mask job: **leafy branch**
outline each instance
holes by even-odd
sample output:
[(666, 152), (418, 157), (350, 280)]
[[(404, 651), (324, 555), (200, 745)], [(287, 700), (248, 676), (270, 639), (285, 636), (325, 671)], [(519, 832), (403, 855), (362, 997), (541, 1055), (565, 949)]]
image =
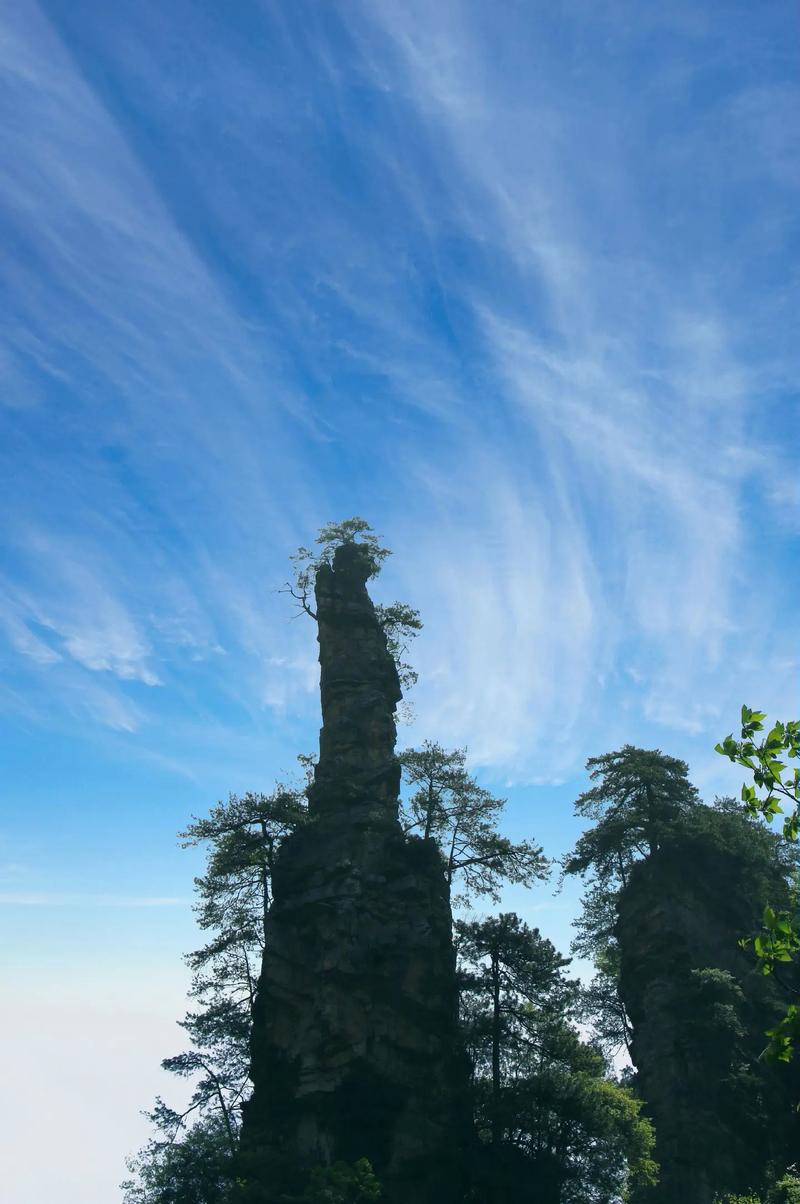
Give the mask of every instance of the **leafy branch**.
[[(756, 734), (764, 731), (766, 714), (743, 705), (741, 711), (741, 736), (737, 741), (731, 733), (715, 746), (715, 751), (750, 771), (754, 782), (741, 786), (741, 799), (748, 814), (755, 818), (761, 817), (771, 824), (776, 815), (784, 815), (782, 833), (787, 843), (796, 844), (800, 833), (800, 767), (790, 767), (786, 762), (800, 757), (800, 721), (776, 722), (762, 740), (756, 740)], [(795, 995), (799, 992), (783, 979), (777, 968), (780, 964), (792, 963), (800, 948), (800, 918), (797, 913), (798, 883), (796, 871), (791, 909), (776, 909), (768, 905), (764, 908), (761, 933), (738, 942), (743, 949), (752, 946), (762, 975), (772, 974), (784, 989)], [(764, 1052), (765, 1059), (772, 1061), (791, 1061), (800, 1032), (800, 1012), (796, 1004), (790, 1004), (783, 1018), (765, 1034), (771, 1039)], [(791, 808), (787, 814), (784, 806), (788, 802)]]

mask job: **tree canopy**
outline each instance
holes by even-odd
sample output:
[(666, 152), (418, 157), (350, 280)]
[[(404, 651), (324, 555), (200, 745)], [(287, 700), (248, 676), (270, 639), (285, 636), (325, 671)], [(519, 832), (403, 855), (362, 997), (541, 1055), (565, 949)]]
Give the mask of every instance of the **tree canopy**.
[(500, 833), (498, 825), (505, 803), (480, 786), (466, 770), (466, 749), (447, 751), (435, 742), (425, 741), (421, 748), (406, 750), (399, 755), (404, 781), (416, 789), (403, 807), (401, 818), (405, 832), (435, 839), (441, 851), (448, 887), (459, 889), (452, 901), (465, 907), (475, 897), (486, 896), (498, 903), (503, 883), (531, 886), (534, 881), (547, 878), (549, 863), (541, 847), (530, 841), (514, 842)]
[(651, 1125), (641, 1114), (641, 1104), (628, 1089), (613, 1081), (601, 1051), (581, 1040), (574, 1026), (580, 999), (579, 983), (565, 975), (569, 964), (543, 936), (511, 912), (483, 920), (457, 924), (459, 958), (462, 969), (461, 1005), (465, 1035), (473, 1063), (477, 1129), (488, 1150), (484, 1158), (485, 1199), (511, 1204), (529, 1200), (549, 1204), (579, 1204), (584, 1201), (611, 1204), (625, 1189), (654, 1183), (657, 1169), (651, 1157), (654, 1139)]
[(669, 828), (699, 800), (698, 792), (688, 779), (688, 766), (684, 761), (665, 755), (659, 750), (645, 750), (626, 744), (622, 749), (589, 759), (586, 764), (590, 779), (598, 783), (581, 794), (575, 802), (575, 814), (598, 821), (580, 837), (573, 852), (564, 862), (565, 873), (584, 875), (589, 869), (600, 883), (624, 885), (629, 868), (634, 861), (655, 852)]

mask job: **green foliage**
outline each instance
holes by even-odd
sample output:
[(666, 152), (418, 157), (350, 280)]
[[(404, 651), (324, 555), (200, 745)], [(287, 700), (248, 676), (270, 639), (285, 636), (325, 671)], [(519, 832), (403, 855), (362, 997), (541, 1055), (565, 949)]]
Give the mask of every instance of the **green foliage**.
[(769, 1060), (777, 1062), (789, 1062), (793, 1059), (800, 1035), (800, 1011), (796, 1004), (790, 1003), (787, 1007), (786, 1012), (774, 1027), (767, 1029), (765, 1035), (769, 1038), (769, 1042), (764, 1052), (764, 1056)]
[(564, 862), (564, 873), (585, 875), (590, 870), (595, 880), (605, 887), (617, 887), (624, 884), (628, 870), (635, 861), (653, 853), (676, 822), (699, 801), (697, 790), (689, 781), (687, 763), (654, 750), (644, 750), (626, 744), (621, 750), (591, 758), (586, 763), (590, 778), (598, 784), (582, 793), (575, 802), (575, 814), (598, 821), (579, 838), (574, 851)]
[(657, 1169), (652, 1158), (654, 1133), (630, 1090), (608, 1079), (605, 1059), (599, 1050), (582, 1042), (570, 1021), (578, 1007), (579, 987), (563, 973), (569, 964), (546, 939), (511, 912), (479, 921), (457, 924), (462, 1020), (475, 1075), (476, 1122), (480, 1138), (488, 1144), (485, 1197), (511, 1203), (534, 1198), (542, 1204), (611, 1204), (628, 1188), (653, 1184)]
[(768, 1188), (766, 1200), (766, 1204), (800, 1204), (800, 1174), (795, 1166), (792, 1166), (773, 1184)]
[[(315, 551), (301, 546), (290, 558), (294, 566), (294, 582), (287, 584), (286, 589), (300, 604), (301, 609), (315, 619), (316, 615), (309, 601), (313, 596), (317, 571), (323, 564), (332, 565), (335, 549), (345, 544), (356, 544), (361, 548), (369, 566), (368, 580), (378, 575), (384, 562), (391, 552), (380, 544), (379, 539), (367, 521), (358, 517), (353, 517), (338, 523), (329, 523), (320, 529), (316, 540), (319, 550)], [(375, 604), (375, 612), (386, 636), (388, 649), (396, 664), (401, 686), (405, 692), (416, 683), (418, 676), (413, 667), (402, 659), (411, 641), (422, 628), (419, 611), (404, 603), (394, 602), (388, 605)]]
[(540, 847), (528, 841), (512, 842), (498, 832), (498, 821), (506, 800), (495, 798), (465, 771), (466, 750), (447, 751), (437, 744), (427, 740), (420, 749), (406, 749), (399, 757), (405, 781), (416, 789), (402, 809), (404, 831), (435, 839), (442, 854), (448, 886), (459, 885), (459, 894), (452, 899), (455, 905), (467, 906), (474, 896), (488, 896), (495, 902), (499, 901), (501, 885), (506, 882), (527, 886), (547, 876), (549, 864)]
[[(271, 796), (252, 792), (217, 804), (206, 818), (195, 819), (180, 836), (183, 847), (207, 846), (206, 872), (195, 880), (197, 921), (211, 939), (185, 958), (193, 973), (190, 995), (197, 1006), (179, 1023), (190, 1039), (190, 1048), (161, 1062), (163, 1068), (193, 1084), (189, 1104), (182, 1112), (176, 1112), (158, 1099), (149, 1117), (158, 1133), (128, 1165), (138, 1178), (127, 1181), (125, 1204), (217, 1204), (224, 1183), (229, 1183), (239, 1136), (242, 1104), (249, 1094), (249, 1042), (253, 1006), (264, 943), (264, 920), (271, 901), (272, 871), (280, 844), (307, 818), (304, 793), (278, 786)], [(224, 1138), (224, 1153), (218, 1148)], [(207, 1162), (209, 1182), (204, 1176)]]
[(337, 1162), (327, 1168), (317, 1167), (312, 1170), (308, 1186), (301, 1199), (302, 1204), (368, 1204), (372, 1201), (380, 1200), (382, 1196), (381, 1188), (368, 1159), (362, 1158), (352, 1164)]
[(776, 911), (766, 904), (762, 917), (762, 933), (752, 938), (745, 938), (741, 941), (744, 948), (752, 944), (763, 974), (768, 974), (774, 971), (777, 962), (791, 962), (800, 945), (800, 931), (798, 931), (798, 916), (788, 911)]
[[(205, 1116), (188, 1130), (180, 1140), (174, 1139), (169, 1131), (172, 1127), (167, 1109), (160, 1115), (158, 1105), (151, 1117), (159, 1132), (136, 1157), (127, 1160), (127, 1166), (133, 1177), (121, 1184), (124, 1204), (226, 1204), (234, 1172), (234, 1156), (227, 1130), (220, 1116), (211, 1114)], [(159, 1126), (165, 1120), (168, 1126), (166, 1130)]]
[(273, 1153), (269, 1161), (269, 1169), (264, 1181), (257, 1184), (249, 1177), (237, 1179), (228, 1204), (307, 1204), (372, 1204), (383, 1199), (382, 1188), (369, 1159), (363, 1157), (353, 1162), (337, 1161), (328, 1166), (318, 1165), (304, 1171), (289, 1155), (275, 1157)]
[(385, 559), (392, 553), (381, 546), (369, 523), (357, 516), (338, 523), (329, 523), (320, 529), (316, 541), (319, 546), (318, 552), (301, 545), (289, 558), (294, 566), (294, 580), (284, 588), (299, 602), (302, 610), (316, 618), (309, 600), (313, 596), (317, 571), (323, 564), (332, 565), (336, 548), (346, 544), (357, 544), (362, 550), (369, 567), (368, 579), (377, 576)]
[(571, 960), (559, 954), (552, 942), (541, 936), (539, 929), (529, 927), (516, 913), (510, 912), (477, 920), (456, 922), (457, 950), (461, 966), (462, 997), (475, 996), (485, 1008), (497, 994), (498, 1005), (513, 1023), (520, 1020), (522, 1003), (526, 1003), (535, 1009), (533, 1016), (550, 1010), (564, 1017), (570, 1013), (577, 998), (577, 981), (566, 978), (563, 972)]
[(768, 894), (785, 889), (784, 868), (776, 856), (777, 838), (726, 803), (715, 807), (697, 806), (674, 828), (657, 853), (634, 866), (619, 899), (620, 983), (634, 1033), (632, 1050), (639, 1073), (639, 1082), (658, 1131), (663, 1191), (655, 1199), (672, 1202), (697, 1184), (698, 1198), (710, 1198), (711, 1190), (739, 1192), (762, 1188), (768, 1163), (785, 1157), (797, 1135), (791, 1104), (794, 1086), (761, 1060), (765, 1022), (781, 1010), (772, 982), (754, 973), (737, 945), (738, 934), (758, 915)]
[(513, 1059), (518, 1045), (533, 1042), (538, 1024), (555, 1014), (564, 1020), (574, 1009), (578, 994), (578, 981), (567, 979), (562, 971), (571, 963), (558, 953), (552, 943), (526, 924), (514, 913), (503, 913), (483, 920), (455, 922), (460, 973), (461, 1010), (467, 1044), (475, 1070), (492, 1076), (494, 1094), (498, 1095), (506, 1075), (505, 1065), (508, 1057)]
[(601, 963), (597, 963), (597, 972), (587, 987), (582, 987), (580, 1003), (580, 1019), (591, 1025), (594, 1039), (607, 1058), (614, 1059), (623, 1051), (630, 1057), (632, 1045), (632, 1026), (619, 990), (619, 950), (615, 947), (610, 947)]
[[(578, 798), (575, 811), (595, 821), (563, 863), (565, 873), (577, 873), (589, 878), (572, 951), (593, 958), (598, 974), (582, 994), (582, 1018), (591, 1021), (599, 1043), (609, 1057), (623, 1047), (637, 1061), (639, 1084), (660, 1131), (663, 1184), (654, 1197), (670, 1201), (684, 1190), (694, 1157), (699, 1175), (723, 1178), (729, 1188), (759, 1181), (772, 1149), (786, 1149), (785, 1093), (776, 1091), (764, 1067), (756, 1063), (762, 1046), (756, 1017), (775, 1014), (772, 997), (755, 976), (748, 978), (736, 948), (737, 937), (783, 877), (784, 869), (769, 834), (723, 799), (713, 808), (702, 805), (684, 764), (661, 753), (628, 747), (588, 762), (595, 785)], [(628, 920), (619, 926), (623, 900)]]
[[(758, 743), (754, 739), (756, 733), (764, 730), (765, 713), (754, 711), (743, 704), (741, 712), (741, 737), (737, 742), (731, 733), (715, 746), (715, 751), (751, 771), (754, 785), (743, 784), (741, 797), (747, 811), (753, 815), (761, 815), (770, 823), (775, 815), (783, 813), (779, 800), (788, 801), (793, 809), (784, 821), (783, 832), (785, 838), (793, 841), (798, 839), (798, 820), (797, 809), (800, 802), (800, 767), (789, 768), (780, 758), (784, 753), (791, 761), (800, 757), (800, 721), (776, 722), (766, 736)], [(766, 792), (759, 795), (757, 789)]]
[(794, 1167), (790, 1167), (782, 1176), (767, 1187), (765, 1194), (752, 1193), (745, 1195), (727, 1195), (715, 1197), (714, 1204), (800, 1204), (800, 1177)]
[[(736, 740), (731, 733), (714, 747), (717, 752), (750, 771), (754, 784), (743, 783), (741, 797), (746, 813), (753, 817), (760, 817), (771, 824), (774, 817), (783, 813), (787, 801), (791, 808), (783, 820), (782, 836), (790, 844), (797, 844), (800, 828), (800, 766), (789, 767), (786, 760), (797, 760), (800, 755), (800, 721), (776, 722), (760, 742), (754, 737), (764, 730), (766, 714), (742, 705), (740, 739)], [(778, 971), (780, 965), (793, 962), (800, 947), (800, 916), (798, 912), (799, 883), (795, 874), (794, 890), (790, 908), (777, 909), (768, 904), (764, 907), (761, 933), (741, 939), (742, 947), (752, 947), (762, 974), (773, 975), (791, 992), (796, 994), (795, 988), (785, 983)], [(778, 1024), (766, 1031), (769, 1041), (764, 1055), (771, 1061), (791, 1062), (800, 1034), (800, 1012), (792, 1002)]]
[(235, 1115), (248, 1090), (249, 1044), (251, 1017), (264, 942), (264, 923), (271, 901), (271, 884), (276, 855), (284, 839), (308, 818), (304, 793), (279, 785), (271, 795), (250, 792), (242, 796), (230, 795), (226, 803), (219, 803), (206, 818), (195, 819), (180, 836), (183, 847), (208, 846), (206, 873), (194, 880), (198, 899), (194, 908), (200, 928), (211, 933), (211, 940), (185, 958), (193, 973), (190, 995), (199, 1007), (188, 1014), (181, 1025), (190, 1037), (194, 1049), (162, 1063), (163, 1067), (185, 1078), (198, 1073), (201, 1077), (191, 1105), (203, 1109), (208, 1102)]
[(596, 1039), (608, 1058), (613, 1059), (624, 1050), (630, 1057), (632, 1033), (630, 1021), (619, 991), (620, 952), (615, 933), (618, 891), (598, 882), (588, 884), (584, 892), (581, 912), (574, 922), (575, 936), (571, 944), (571, 952), (594, 961), (596, 973), (590, 984), (581, 991), (580, 1018), (591, 1025)]
[(575, 803), (575, 814), (598, 821), (581, 835), (572, 853), (562, 859), (563, 873), (588, 878), (572, 952), (593, 960), (598, 973), (582, 996), (582, 1019), (590, 1021), (607, 1056), (613, 1056), (623, 1049), (630, 1053), (632, 1029), (619, 989), (619, 955), (615, 933), (619, 892), (627, 882), (633, 864), (657, 850), (665, 838), (698, 804), (698, 793), (688, 779), (688, 765), (657, 750), (643, 750), (627, 744), (622, 749), (589, 759), (585, 765), (595, 785), (580, 795)]
[(539, 1204), (615, 1204), (634, 1192), (645, 1191), (656, 1183), (659, 1169), (653, 1157), (655, 1135), (651, 1123), (642, 1113), (642, 1103), (630, 1089), (608, 1079), (603, 1059), (568, 1030), (560, 1029), (541, 1042), (540, 1048), (505, 1089), (500, 1103), (506, 1127), (503, 1145), (492, 1152), (500, 1166), (505, 1152), (511, 1149), (520, 1155), (516, 1163), (519, 1197), (510, 1184), (502, 1204), (514, 1204), (517, 1199), (533, 1199)]
[(384, 562), (391, 552), (380, 544), (379, 539), (368, 522), (358, 517), (353, 517), (337, 523), (328, 523), (319, 530), (316, 540), (319, 549), (316, 553), (302, 546), (290, 558), (297, 566), (297, 584), (308, 591), (313, 589), (313, 577), (322, 563), (332, 564), (335, 551), (341, 544), (358, 543), (368, 558), (370, 569), (369, 578), (378, 575)]
[(747, 1064), (746, 1042), (747, 1034), (743, 1018), (745, 1010), (745, 994), (731, 972), (716, 967), (691, 968), (686, 978), (682, 980), (681, 1016), (682, 1024), (682, 1043), (694, 1056), (697, 1065), (709, 1084), (718, 1085), (726, 1081), (733, 1087), (736, 1076)]
[(375, 614), (386, 636), (388, 651), (395, 661), (402, 690), (407, 691), (418, 681), (418, 675), (411, 665), (401, 658), (407, 652), (410, 642), (423, 627), (418, 611), (404, 603), (395, 602), (389, 605), (375, 604)]
[[(200, 928), (217, 934), (211, 942), (186, 958), (192, 970), (200, 970), (214, 962), (227, 947), (235, 946), (260, 950), (263, 946), (263, 923), (271, 901), (271, 881), (277, 852), (284, 839), (307, 818), (307, 808), (304, 792), (279, 785), (271, 795), (249, 792), (241, 797), (231, 794), (227, 801), (218, 803), (207, 817), (195, 819), (180, 836), (182, 847), (208, 846), (206, 873), (194, 880), (198, 899), (194, 908)], [(225, 971), (228, 982), (233, 968), (226, 963)], [(251, 981), (244, 972), (249, 987)]]

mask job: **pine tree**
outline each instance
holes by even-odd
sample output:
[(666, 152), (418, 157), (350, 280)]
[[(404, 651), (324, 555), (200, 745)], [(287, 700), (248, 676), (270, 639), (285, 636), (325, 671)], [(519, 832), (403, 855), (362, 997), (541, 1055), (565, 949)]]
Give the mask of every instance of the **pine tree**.
[(436, 841), (441, 851), (448, 887), (459, 889), (452, 902), (465, 907), (476, 897), (487, 896), (498, 903), (502, 885), (507, 882), (528, 886), (547, 876), (549, 863), (540, 847), (529, 841), (513, 842), (498, 831), (498, 822), (505, 803), (480, 786), (466, 770), (466, 749), (447, 751), (435, 742), (427, 741), (418, 749), (408, 749), (399, 754), (404, 780), (416, 789), (402, 809), (401, 821), (405, 831)]

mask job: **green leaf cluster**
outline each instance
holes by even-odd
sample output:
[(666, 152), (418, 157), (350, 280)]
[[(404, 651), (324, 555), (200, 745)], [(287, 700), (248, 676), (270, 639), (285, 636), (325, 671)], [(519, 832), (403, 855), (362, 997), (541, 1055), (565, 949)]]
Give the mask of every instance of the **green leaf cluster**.
[(308, 1186), (297, 1204), (367, 1204), (381, 1199), (382, 1195), (381, 1187), (368, 1159), (362, 1158), (351, 1164), (339, 1161), (328, 1167), (317, 1167), (312, 1170)]
[[(800, 767), (787, 765), (800, 757), (800, 721), (776, 722), (759, 742), (755, 736), (765, 729), (766, 714), (742, 705), (740, 739), (730, 734), (715, 746), (715, 751), (750, 771), (753, 783), (743, 783), (741, 790), (741, 799), (747, 814), (771, 822), (776, 815), (783, 814), (787, 802), (791, 809), (784, 817), (781, 835), (789, 845), (797, 844), (800, 833)], [(791, 908), (778, 908), (768, 905), (764, 907), (761, 932), (740, 939), (742, 948), (752, 947), (761, 974), (775, 976), (789, 993), (797, 993), (793, 985), (786, 984), (778, 968), (794, 962), (800, 946), (800, 917), (798, 910), (800, 883), (796, 869)], [(800, 1033), (796, 1005), (790, 1004), (780, 1022), (766, 1031), (769, 1041), (763, 1055), (768, 1059), (781, 1062), (791, 1062)]]
[(787, 840), (798, 839), (798, 825), (797, 808), (800, 801), (800, 767), (790, 767), (780, 757), (784, 754), (790, 760), (797, 759), (800, 754), (800, 721), (776, 722), (765, 737), (758, 743), (754, 738), (757, 733), (763, 731), (766, 714), (743, 705), (741, 709), (741, 735), (738, 741), (730, 734), (715, 746), (715, 751), (752, 772), (753, 784), (743, 784), (741, 798), (749, 814), (762, 816), (770, 823), (775, 815), (783, 813), (779, 800), (788, 801), (795, 810), (784, 822), (783, 834)]
[(778, 1179), (773, 1181), (767, 1188), (764, 1194), (752, 1193), (745, 1195), (727, 1195), (715, 1197), (714, 1204), (800, 1204), (800, 1176), (794, 1166), (788, 1168)]

